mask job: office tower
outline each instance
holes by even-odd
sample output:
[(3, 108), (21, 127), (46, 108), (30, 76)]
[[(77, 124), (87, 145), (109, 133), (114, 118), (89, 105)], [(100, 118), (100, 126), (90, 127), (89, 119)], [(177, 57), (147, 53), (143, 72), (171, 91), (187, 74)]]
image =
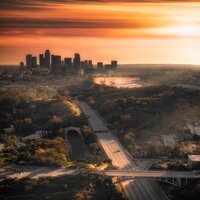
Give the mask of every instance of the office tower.
[(84, 64), (87, 68), (88, 65), (88, 61), (86, 60), (84, 60)]
[(51, 67), (52, 73), (55, 73), (56, 71), (57, 66), (56, 65), (56, 57), (57, 56), (53, 55), (51, 57)]
[(32, 57), (32, 68), (37, 68), (37, 57)]
[(111, 63), (112, 69), (116, 69), (117, 67), (117, 61), (111, 61)]
[(46, 50), (45, 53), (44, 63), (45, 67), (50, 68), (50, 51), (48, 50)]
[(29, 53), (26, 57), (26, 67), (31, 70), (32, 68), (32, 55), (30, 54)]
[(51, 59), (52, 67), (51, 68), (53, 73), (56, 73), (59, 69), (60, 71), (61, 65), (61, 56), (57, 55), (52, 55)]
[(39, 63), (40, 67), (44, 67), (45, 61), (44, 56), (45, 55), (41, 54), (39, 56)]
[(68, 71), (71, 71), (72, 69), (72, 58), (64, 58), (65, 69)]
[(51, 68), (52, 72), (55, 72), (56, 67), (55, 64), (56, 66), (55, 62), (56, 64), (55, 59), (55, 55), (51, 55)]
[(75, 70), (79, 70), (80, 69), (80, 65), (81, 61), (80, 58), (80, 54), (76, 53), (75, 52), (73, 62), (74, 68)]
[(60, 66), (61, 68), (61, 56), (57, 55), (56, 57), (56, 61), (58, 69)]
[(85, 69), (83, 70), (87, 69), (87, 64), (88, 66), (87, 60), (83, 60), (85, 61), (81, 61), (81, 69)]
[(20, 70), (24, 70), (24, 62), (20, 62)]
[(97, 65), (97, 69), (103, 69), (103, 62), (98, 62)]
[(80, 65), (82, 70), (83, 68), (84, 70), (85, 64), (85, 62), (83, 61), (81, 61)]
[(72, 65), (72, 58), (64, 58), (65, 65)]
[(88, 66), (91, 70), (93, 67), (92, 60), (89, 60), (88, 62)]

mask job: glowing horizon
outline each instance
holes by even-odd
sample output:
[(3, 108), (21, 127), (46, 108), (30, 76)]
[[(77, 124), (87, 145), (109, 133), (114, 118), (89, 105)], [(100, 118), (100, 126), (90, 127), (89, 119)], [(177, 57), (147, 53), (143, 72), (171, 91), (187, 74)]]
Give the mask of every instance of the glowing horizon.
[(149, 1), (142, 1), (143, 3), (134, 2), (134, 3), (119, 1), (112, 2), (108, 1), (104, 2), (78, 1), (60, 1), (48, 0), (42, 1), (36, 0), (32, 0), (28, 3), (24, 0), (12, 1), (2, 0), (0, 10), (0, 29), (1, 33), (0, 38), (0, 64), (17, 64), (25, 59), (25, 54), (30, 53), (36, 55), (43, 53), (45, 49), (49, 49), (56, 54), (61, 54), (62, 58), (72, 56), (74, 52), (79, 52), (84, 59), (91, 59), (95, 62), (99, 61), (108, 62), (113, 59), (117, 59), (121, 63), (131, 64), (136, 63), (163, 63), (186, 64), (200, 64), (200, 6), (200, 2), (187, 3), (183, 1), (178, 1), (174, 4), (171, 0), (165, 1), (154, 1), (154, 4)]

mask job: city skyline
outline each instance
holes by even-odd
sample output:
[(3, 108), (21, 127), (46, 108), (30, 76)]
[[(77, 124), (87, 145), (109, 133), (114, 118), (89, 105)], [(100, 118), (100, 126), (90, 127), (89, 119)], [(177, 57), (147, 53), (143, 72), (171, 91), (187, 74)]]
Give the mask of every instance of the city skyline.
[(42, 54), (40, 51), (39, 55), (33, 55), (29, 53), (25, 55), (25, 62), (21, 61), (20, 60), (19, 67), (20, 71), (24, 72), (28, 70), (30, 72), (40, 73), (42, 69), (42, 71), (46, 74), (50, 74), (48, 73), (55, 74), (77, 73), (90, 73), (94, 72), (95, 69), (102, 72), (102, 70), (113, 70), (117, 69), (118, 65), (118, 61), (117, 60), (113, 60), (112, 59), (110, 63), (96, 62), (96, 68), (91, 59), (89, 60), (82, 59), (81, 54), (77, 53), (74, 53), (74, 57), (62, 57), (61, 55), (57, 54), (52, 54), (50, 50), (46, 49)]
[(54, 52), (58, 52), (63, 57), (67, 54), (71, 55), (76, 52), (82, 52), (83, 58), (88, 59), (92, 57), (94, 62), (101, 61), (105, 63), (116, 58), (122, 64), (145, 63), (143, 64), (154, 63), (195, 64), (200, 64), (200, 25), (199, 21), (200, 15), (200, 1), (172, 1), (168, 0), (154, 1), (147, 0), (139, 1), (120, 0), (114, 1), (75, 1), (61, 0), (63, 1), (45, 0), (46, 1), (32, 0), (28, 1), (22, 0), (2, 0), (0, 3), (0, 30), (1, 34), (0, 39), (0, 64), (18, 64), (19, 60), (24, 60), (24, 56), (27, 52), (31, 52), (36, 56), (46, 48), (50, 49)]

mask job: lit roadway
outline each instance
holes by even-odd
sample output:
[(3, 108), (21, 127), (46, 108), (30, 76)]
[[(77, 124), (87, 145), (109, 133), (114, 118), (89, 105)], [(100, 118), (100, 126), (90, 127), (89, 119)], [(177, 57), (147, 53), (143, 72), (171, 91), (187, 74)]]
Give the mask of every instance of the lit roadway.
[[(124, 148), (120, 143), (116, 137), (112, 134), (104, 123), (100, 116), (89, 106), (85, 103), (83, 102), (77, 101), (78, 104), (81, 109), (88, 119), (89, 123), (97, 137), (103, 149), (107, 155), (112, 161), (113, 165), (118, 167), (122, 170), (131, 170), (135, 171), (140, 169), (135, 165), (131, 159), (131, 158), (127, 152)], [(139, 178), (130, 180), (126, 180), (126, 178), (120, 177), (121, 183), (127, 196), (129, 200), (166, 200), (168, 199), (156, 181)]]
[[(72, 176), (80, 174), (83, 170), (75, 169), (70, 169), (58, 168), (46, 167), (26, 166), (22, 166), (13, 165), (9, 166), (2, 166), (1, 169), (4, 170), (0, 172), (0, 180), (2, 180), (6, 178), (21, 178), (28, 177), (32, 178), (49, 177), (67, 176)], [(156, 177), (163, 178), (189, 178), (196, 179), (200, 178), (200, 174), (192, 173), (194, 172), (166, 171), (160, 171), (162, 170), (154, 171), (139, 171), (119, 170), (104, 170), (100, 172), (103, 172), (105, 175), (113, 177), (116, 176), (121, 177), (125, 177), (146, 178), (158, 178)]]
[(198, 179), (200, 178), (200, 174), (197, 174), (192, 172), (170, 171), (160, 171), (162, 170), (155, 171), (151, 170), (145, 171), (137, 171), (119, 170), (104, 170), (104, 173), (108, 176), (112, 176), (127, 177), (131, 177), (148, 178), (185, 178)]

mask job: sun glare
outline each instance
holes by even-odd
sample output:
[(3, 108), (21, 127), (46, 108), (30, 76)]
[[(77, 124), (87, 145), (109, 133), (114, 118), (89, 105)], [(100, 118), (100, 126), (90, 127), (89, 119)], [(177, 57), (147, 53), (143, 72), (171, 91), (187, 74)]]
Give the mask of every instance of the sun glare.
[(160, 28), (155, 30), (155, 32), (159, 34), (172, 36), (185, 37), (200, 37), (200, 26), (194, 25), (186, 25), (184, 26), (172, 26)]

